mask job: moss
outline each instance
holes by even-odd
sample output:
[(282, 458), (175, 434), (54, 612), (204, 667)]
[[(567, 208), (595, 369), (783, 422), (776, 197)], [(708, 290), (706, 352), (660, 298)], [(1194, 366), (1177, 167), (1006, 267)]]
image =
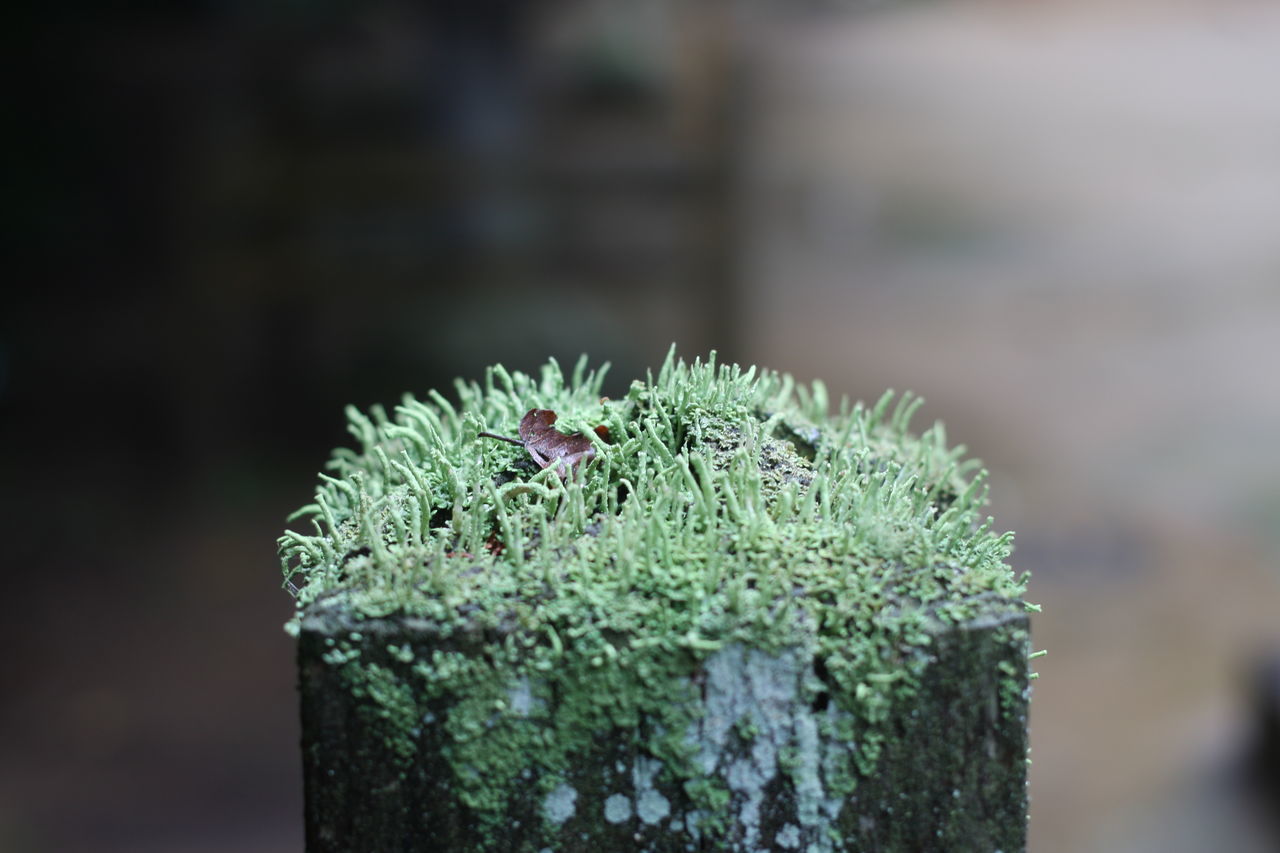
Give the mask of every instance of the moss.
[[(733, 709), (725, 725), (788, 775), (802, 802), (802, 820), (817, 824), (876, 766), (891, 712), (917, 691), (937, 626), (971, 620), (992, 602), (1019, 602), (1026, 584), (1008, 569), (1011, 535), (997, 535), (983, 514), (985, 478), (937, 425), (916, 437), (907, 428), (920, 400), (887, 394), (873, 407), (842, 402), (832, 414), (823, 386), (797, 386), (788, 376), (707, 362), (684, 363), (671, 354), (657, 376), (635, 382), (623, 400), (600, 398), (601, 376), (580, 363), (568, 378), (553, 361), (536, 378), (493, 367), (482, 383), (458, 384), (456, 399), (406, 397), (393, 413), (347, 411), (357, 447), (335, 451), (312, 502), (296, 514), (313, 532), (287, 531), (279, 542), (286, 583), (296, 592), (300, 616), (337, 603), (358, 618), (415, 620), (431, 628), (433, 645), (392, 644), (383, 663), (362, 660), (355, 645), (343, 640), (324, 658), (368, 704), (371, 720), (400, 759), (411, 761), (423, 726), (441, 727), (458, 798), (496, 832), (510, 796), (533, 779), (546, 797), (543, 819), (551, 827), (571, 819), (578, 800), (568, 777), (574, 756), (592, 750), (601, 731), (632, 731), (647, 761), (645, 781), (608, 802), (655, 822), (667, 817), (670, 805), (652, 787), (655, 778), (682, 786), (695, 808), (670, 820), (714, 837), (726, 831), (733, 796), (760, 796), (765, 782), (739, 767), (737, 795), (727, 788), (699, 730), (707, 679), (722, 665), (750, 669), (758, 684), (789, 691), (815, 710), (808, 722), (782, 724)], [(537, 406), (559, 413), (558, 429), (597, 441), (597, 458), (563, 480), (551, 469), (539, 470), (522, 448), (478, 438), (480, 431), (512, 434), (523, 413)], [(766, 670), (790, 655), (804, 662), (784, 672)], [(1013, 714), (1019, 697), (1002, 695), (1002, 707)], [(608, 443), (594, 436), (597, 425), (608, 426)]]

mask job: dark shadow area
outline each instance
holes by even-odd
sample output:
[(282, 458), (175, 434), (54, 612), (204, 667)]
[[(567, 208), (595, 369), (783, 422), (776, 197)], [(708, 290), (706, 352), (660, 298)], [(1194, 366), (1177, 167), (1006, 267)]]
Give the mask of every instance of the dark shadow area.
[(6, 628), (12, 637), (0, 707), (0, 847), (9, 850), (299, 850), (301, 797), (292, 642), (280, 629), (292, 606), (281, 585), (273, 544), (287, 513), (309, 500), (316, 470), (345, 436), (342, 406), (387, 403), (478, 374), (491, 362), (533, 371), (551, 355), (570, 365), (583, 352), (615, 364), (612, 394), (661, 358), (674, 340), (688, 353), (735, 350), (727, 263), (730, 64), (721, 9), (598, 13), (582, 4), (489, 1), (463, 4), (72, 4), (17, 20), (13, 83), (20, 103), (21, 132), (9, 138), (7, 224), (22, 275), (0, 314), (0, 446), (3, 454)]

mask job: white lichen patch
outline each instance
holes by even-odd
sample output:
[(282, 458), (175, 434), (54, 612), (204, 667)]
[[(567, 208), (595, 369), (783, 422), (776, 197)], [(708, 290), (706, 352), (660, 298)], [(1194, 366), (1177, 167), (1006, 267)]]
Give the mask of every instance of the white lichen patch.
[(567, 821), (574, 815), (576, 808), (577, 791), (566, 783), (562, 783), (546, 795), (543, 804), (543, 813), (546, 820), (550, 823), (557, 826)]
[(639, 796), (636, 807), (637, 814), (643, 823), (650, 825), (658, 824), (670, 814), (670, 804), (667, 798), (656, 790), (649, 790)]
[(546, 703), (542, 698), (535, 696), (531, 682), (527, 677), (519, 677), (509, 687), (507, 693), (507, 705), (513, 715), (520, 717), (528, 717), (535, 713), (544, 710)]
[(793, 824), (789, 823), (783, 826), (775, 836), (775, 844), (780, 847), (788, 849), (794, 849), (799, 847), (801, 842), (800, 829)]
[(667, 817), (671, 810), (669, 800), (655, 787), (655, 779), (662, 766), (661, 761), (643, 756), (639, 756), (633, 769), (633, 779), (636, 790), (636, 813), (642, 822), (648, 825), (656, 825)]
[(604, 813), (606, 821), (614, 824), (621, 823), (630, 819), (632, 815), (631, 799), (621, 794), (615, 794), (607, 798), (604, 805)]
[(783, 835), (798, 847), (807, 840), (814, 853), (832, 850), (832, 840), (821, 828), (833, 824), (844, 801), (827, 793), (822, 771), (833, 762), (826, 752), (848, 748), (839, 742), (825, 743), (819, 734), (819, 716), (835, 718), (834, 705), (815, 713), (801, 686), (814, 679), (811, 654), (796, 648), (772, 654), (733, 643), (710, 656), (705, 663), (705, 716), (691, 727), (686, 742), (698, 748), (697, 761), (704, 774), (723, 778), (732, 795), (731, 809), (742, 836), (742, 850), (757, 850), (762, 843), (761, 811), (771, 784), (780, 773), (787, 773), (796, 801), (796, 818), (801, 824)]

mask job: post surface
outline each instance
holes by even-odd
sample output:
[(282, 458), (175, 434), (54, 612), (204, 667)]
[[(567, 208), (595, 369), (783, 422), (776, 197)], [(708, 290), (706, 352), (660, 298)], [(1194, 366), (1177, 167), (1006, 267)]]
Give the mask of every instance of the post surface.
[[(508, 801), (505, 827), (488, 827), (458, 798), (442, 722), (449, 713), (449, 699), (424, 703), (407, 660), (428, 657), (438, 648), (467, 649), (467, 638), (442, 639), (430, 624), (393, 618), (356, 620), (333, 607), (303, 619), (299, 642), (308, 851), (573, 851), (634, 850), (658, 851), (921, 850), (1024, 850), (1026, 815), (1027, 616), (999, 607), (963, 625), (938, 627), (917, 694), (890, 712), (873, 771), (859, 778), (848, 796), (834, 795), (824, 757), (830, 757), (828, 725), (838, 716), (809, 659), (795, 649), (777, 655), (731, 644), (690, 667), (686, 678), (701, 685), (702, 700), (688, 736), (699, 761), (727, 790), (724, 833), (714, 837), (696, 829), (697, 811), (678, 779), (666, 778), (645, 742), (656, 734), (649, 720), (630, 730), (612, 728), (593, 733), (597, 749), (578, 755), (566, 782), (545, 793), (538, 785), (538, 754), (526, 754), (527, 785)], [(382, 692), (353, 684), (347, 669), (371, 666), (383, 673)]]

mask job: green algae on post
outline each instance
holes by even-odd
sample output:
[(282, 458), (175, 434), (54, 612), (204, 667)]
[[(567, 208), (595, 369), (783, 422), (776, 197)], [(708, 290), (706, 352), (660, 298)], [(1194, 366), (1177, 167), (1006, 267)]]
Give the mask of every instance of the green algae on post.
[[(921, 400), (887, 393), (872, 407), (842, 402), (832, 413), (825, 388), (766, 371), (677, 359), (673, 352), (662, 367), (617, 401), (600, 398), (601, 375), (581, 360), (568, 378), (553, 361), (535, 378), (494, 366), (480, 383), (458, 383), (455, 397), (406, 398), (392, 412), (347, 410), (357, 447), (335, 451), (312, 502), (296, 514), (313, 532), (288, 531), (279, 541), (286, 582), (296, 593), (299, 611), (288, 627), (304, 646), (304, 704), (322, 701), (307, 684), (340, 684), (351, 698), (356, 724), (394, 770), (387, 791), (423, 785), (456, 804), (456, 825), (418, 826), (415, 837), (432, 840), (467, 837), (477, 849), (567, 849), (615, 829), (643, 849), (693, 850), (703, 841), (732, 849), (859, 849), (856, 836), (879, 832), (865, 798), (882, 794), (884, 768), (906, 761), (897, 747), (932, 693), (962, 696), (967, 689), (937, 674), (938, 662), (962, 654), (975, 679), (990, 679), (995, 710), (1012, 751), (1025, 750), (1026, 652), (1023, 583), (1006, 564), (1012, 542), (983, 515), (986, 476), (935, 426), (916, 436), (908, 428)], [(519, 445), (486, 440), (481, 433), (510, 435), (534, 408), (555, 412), (557, 430), (593, 443), (577, 465), (539, 467)], [(971, 829), (962, 804), (929, 802), (939, 838)], [(1025, 815), (1024, 789), (1007, 812)]]

